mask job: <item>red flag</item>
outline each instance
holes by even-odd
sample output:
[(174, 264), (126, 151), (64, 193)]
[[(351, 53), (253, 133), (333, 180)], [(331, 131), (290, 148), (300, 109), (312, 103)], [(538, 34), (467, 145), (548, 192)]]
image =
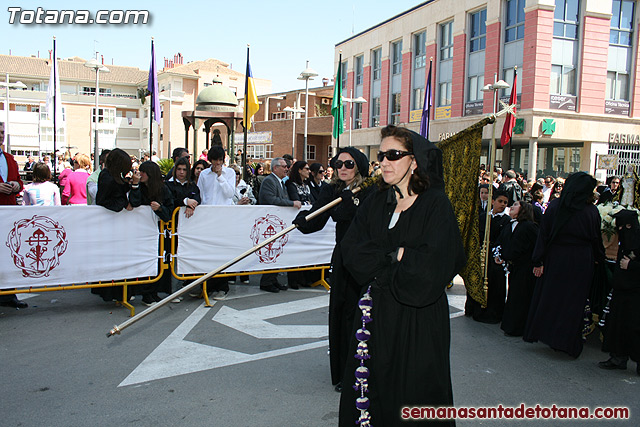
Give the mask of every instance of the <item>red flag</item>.
[[(512, 136), (512, 132), (516, 122), (516, 118), (512, 113), (507, 113), (504, 126), (502, 131), (501, 140), (501, 147), (503, 147), (509, 143)], [(513, 110), (515, 114), (516, 111), (517, 97), (516, 93), (517, 77), (517, 69), (514, 74), (514, 79), (511, 93), (509, 101), (509, 105), (514, 105)]]

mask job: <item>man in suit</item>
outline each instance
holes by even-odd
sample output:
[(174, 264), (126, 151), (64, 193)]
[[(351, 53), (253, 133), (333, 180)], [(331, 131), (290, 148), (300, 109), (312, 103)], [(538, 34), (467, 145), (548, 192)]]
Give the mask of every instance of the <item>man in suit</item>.
[(36, 163), (33, 158), (32, 156), (29, 156), (27, 161), (24, 166), (23, 170), (25, 174), (26, 181), (32, 181), (33, 174), (33, 170)]
[[(23, 184), (20, 177), (17, 163), (11, 154), (5, 152), (4, 143), (4, 123), (0, 121), (0, 205), (6, 205), (15, 206), (17, 196), (23, 188)], [(17, 299), (16, 294), (10, 295), (0, 295), (0, 305), (18, 308), (27, 308), (28, 304)]]
[[(258, 202), (262, 205), (291, 206), (300, 209), (301, 205), (301, 201), (290, 201), (283, 179), (288, 175), (289, 167), (285, 159), (281, 157), (272, 159), (271, 166), (272, 173), (265, 178), (260, 187), (259, 198)], [(263, 274), (260, 283), (260, 289), (269, 292), (277, 293), (281, 290), (286, 291), (287, 287), (277, 282), (277, 273)]]

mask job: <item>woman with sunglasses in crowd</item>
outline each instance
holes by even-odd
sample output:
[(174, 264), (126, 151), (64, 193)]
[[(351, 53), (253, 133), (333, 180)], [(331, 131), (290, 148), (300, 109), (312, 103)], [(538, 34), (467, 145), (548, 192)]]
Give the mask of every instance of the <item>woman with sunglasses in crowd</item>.
[[(445, 288), (466, 263), (458, 225), (450, 202), (444, 190), (442, 152), (435, 145), (416, 133), (402, 127), (388, 126), (382, 129), (379, 157), (383, 180), (380, 190), (364, 200), (341, 243), (341, 251), (345, 268), (355, 281), (361, 296), (356, 315), (357, 321), (352, 330), (339, 415), (339, 426), (352, 426), (358, 420), (370, 420), (370, 425), (383, 426), (403, 425), (402, 408), (407, 406), (450, 407), (453, 403), (449, 356), (450, 340), (449, 308)], [(455, 425), (455, 420), (443, 420), (442, 425)]]
[[(301, 232), (307, 234), (322, 230), (330, 217), (336, 222), (336, 242), (331, 261), (332, 269), (330, 278), (331, 286), (329, 309), (329, 331), (330, 363), (332, 383), (337, 391), (342, 391), (342, 379), (348, 356), (348, 345), (352, 335), (352, 329), (359, 293), (359, 287), (353, 278), (344, 268), (340, 248), (342, 239), (347, 231), (361, 203), (372, 191), (372, 186), (355, 194), (350, 191), (359, 186), (365, 178), (361, 173), (368, 174), (368, 161), (366, 156), (358, 150), (352, 147), (343, 147), (330, 163), (335, 171), (329, 184), (322, 188), (318, 198), (309, 211), (300, 212), (293, 222), (298, 225)], [(338, 197), (342, 197), (343, 201), (328, 211), (309, 221), (305, 221), (305, 216), (332, 201)]]

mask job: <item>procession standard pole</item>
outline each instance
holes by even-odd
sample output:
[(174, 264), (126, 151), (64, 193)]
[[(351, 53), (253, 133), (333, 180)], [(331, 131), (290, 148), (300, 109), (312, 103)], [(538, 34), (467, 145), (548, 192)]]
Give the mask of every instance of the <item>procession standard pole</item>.
[[(295, 223), (241, 254), (224, 264), (206, 274), (190, 284), (171, 294), (147, 309), (122, 323), (113, 327), (106, 335), (109, 337), (118, 334), (123, 330), (167, 304), (172, 300), (188, 292), (205, 281), (235, 264), (258, 250), (290, 232), (298, 227)], [(319, 209), (311, 213), (304, 218), (310, 220), (318, 216), (337, 205), (344, 200), (339, 196), (338, 198)], [(355, 188), (352, 192), (354, 194), (377, 181), (377, 178), (370, 178), (363, 183), (360, 187)]]

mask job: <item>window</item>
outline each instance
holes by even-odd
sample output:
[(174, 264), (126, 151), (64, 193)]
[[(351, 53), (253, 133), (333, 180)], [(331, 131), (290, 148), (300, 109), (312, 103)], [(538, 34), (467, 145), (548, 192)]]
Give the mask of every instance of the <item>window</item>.
[(470, 43), (469, 52), (475, 52), (485, 50), (486, 44), (486, 9), (479, 12), (471, 14), (470, 19)]
[(554, 25), (554, 34), (552, 48), (552, 58), (550, 88), (550, 93), (560, 95), (576, 95), (576, 66), (578, 54), (578, 32), (579, 12), (580, 4), (579, 0), (555, 0)]
[[(40, 106), (38, 107), (32, 107), (32, 112), (39, 112), (41, 121), (46, 120), (48, 120), (47, 110), (45, 104), (40, 104)], [(63, 106), (62, 109), (62, 121), (66, 121), (66, 107)], [(57, 116), (56, 120), (60, 120)], [(51, 120), (53, 120), (53, 117), (51, 117)]]
[(375, 127), (379, 126), (380, 120), (380, 97), (376, 97), (371, 100), (371, 116), (372, 114), (371, 126)]
[[(98, 123), (115, 124), (116, 110), (112, 108), (98, 108)], [(95, 123), (95, 108), (92, 108), (91, 119), (92, 123)]]
[(362, 127), (362, 110), (363, 106), (362, 103), (354, 103), (353, 109), (354, 119), (354, 129), (361, 129)]
[(391, 97), (391, 106), (390, 110), (391, 114), (391, 123), (389, 124), (398, 125), (400, 122), (401, 100), (401, 93), (393, 93)]
[(441, 37), (440, 44), (441, 42), (440, 53), (440, 59), (441, 61), (453, 58), (453, 21), (440, 25), (440, 33)]
[[(82, 95), (88, 95), (95, 96), (95, 87), (83, 87), (81, 92), (79, 93)], [(112, 96), (111, 93), (111, 88), (100, 88), (99, 90), (100, 96)]]
[(482, 89), (484, 86), (484, 75), (478, 76), (470, 76), (468, 80), (469, 84), (468, 91), (468, 101), (472, 102), (477, 101), (483, 101), (483, 94)]
[(525, 0), (507, 0), (506, 7), (506, 13), (505, 42), (509, 42), (522, 39), (524, 38), (524, 28), (525, 14), (524, 10), (525, 4)]
[(424, 101), (424, 97), (426, 57), (426, 32), (423, 32), (413, 35), (413, 74), (411, 82), (413, 88), (411, 95), (411, 109), (414, 110), (422, 109)]
[(269, 159), (273, 158), (273, 144), (248, 144), (247, 147), (247, 157), (254, 159)]
[(424, 68), (426, 65), (426, 32), (422, 32), (414, 35), (414, 69)]
[(635, 2), (631, 0), (613, 0), (610, 36), (610, 44), (625, 46), (632, 46), (632, 39), (634, 15), (634, 10)]
[(451, 100), (453, 57), (453, 36), (452, 32), (453, 26), (453, 21), (451, 21), (440, 25), (440, 58), (439, 62), (437, 106), (446, 106), (451, 105)]
[(392, 75), (402, 74), (402, 41), (400, 41), (393, 43), (391, 48), (392, 58)]
[(561, 37), (573, 39), (577, 39), (578, 33), (579, 4), (579, 0), (556, 0), (556, 5), (554, 13), (554, 37)]
[(361, 55), (362, 56), (357, 56), (355, 59), (355, 85), (359, 85), (363, 84), (363, 56)]
[(465, 114), (476, 114), (482, 111), (482, 106), (478, 103), (483, 100), (483, 95), (482, 90), (484, 83), (485, 50), (486, 46), (486, 9), (468, 15), (470, 23), (469, 46), (469, 54), (468, 73), (467, 80), (468, 84), (467, 93), (467, 102), (475, 103), (473, 108), (466, 108)]
[(27, 112), (28, 110), (28, 106), (26, 105), (19, 104), (15, 104), (14, 107), (15, 110), (13, 111)]
[(272, 120), (282, 120), (287, 118), (287, 112), (275, 112), (277, 113), (272, 113)]
[(348, 74), (347, 73), (348, 61), (344, 61), (341, 65), (341, 81), (342, 85), (343, 95), (344, 97), (344, 91), (346, 90), (347, 86), (347, 78)]
[(575, 94), (576, 75), (575, 70), (572, 66), (560, 65), (551, 65), (550, 89), (550, 93), (555, 94)]
[(380, 80), (381, 78), (381, 49), (379, 48), (372, 51), (372, 80)]
[(608, 63), (606, 97), (607, 100), (630, 101), (630, 80), (633, 53), (632, 46), (635, 2), (630, 0), (613, 0), (610, 34), (610, 42), (608, 56)]
[(308, 144), (307, 147), (307, 160), (311, 161), (316, 160), (316, 145)]

